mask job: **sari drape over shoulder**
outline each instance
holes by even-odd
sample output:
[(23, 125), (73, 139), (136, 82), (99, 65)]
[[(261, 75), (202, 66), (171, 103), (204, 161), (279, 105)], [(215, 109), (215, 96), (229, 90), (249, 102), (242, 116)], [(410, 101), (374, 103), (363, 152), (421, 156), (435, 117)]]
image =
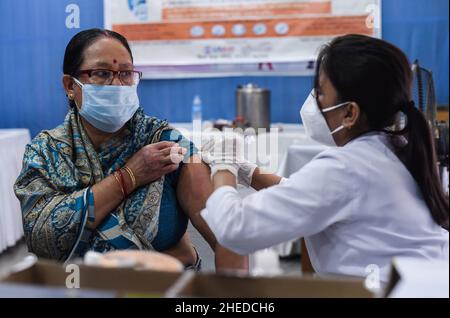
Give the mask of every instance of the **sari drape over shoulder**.
[(144, 115), (143, 108), (139, 109), (128, 124), (123, 136), (110, 140), (95, 150), (81, 123), (77, 110), (70, 109), (63, 124), (51, 130), (41, 132), (26, 148), (23, 163), (23, 169), (14, 186), (15, 193), (21, 203), (25, 236), (29, 249), (40, 257), (55, 259), (65, 261), (73, 257), (80, 257), (88, 250), (105, 251), (117, 249), (153, 249), (152, 243), (158, 231), (158, 221), (164, 182), (164, 177), (154, 182), (139, 188), (126, 198), (115, 210), (111, 212), (94, 232), (89, 229), (86, 222), (94, 220), (94, 200), (91, 187), (116, 170), (123, 166), (130, 157), (145, 145), (160, 141), (162, 133), (171, 129), (166, 121)]

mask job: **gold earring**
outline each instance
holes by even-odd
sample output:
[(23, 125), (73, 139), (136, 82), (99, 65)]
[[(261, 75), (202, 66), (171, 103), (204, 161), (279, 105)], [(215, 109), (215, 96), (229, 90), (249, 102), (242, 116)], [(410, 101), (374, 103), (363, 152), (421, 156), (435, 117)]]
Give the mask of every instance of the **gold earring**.
[(68, 96), (69, 100), (73, 100), (74, 98), (74, 97), (73, 93), (69, 93)]

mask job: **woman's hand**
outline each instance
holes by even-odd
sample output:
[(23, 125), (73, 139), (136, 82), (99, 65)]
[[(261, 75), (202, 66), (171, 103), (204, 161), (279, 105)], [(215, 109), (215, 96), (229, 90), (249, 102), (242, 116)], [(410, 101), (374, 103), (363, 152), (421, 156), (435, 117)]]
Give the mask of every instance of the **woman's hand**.
[(173, 142), (164, 141), (148, 145), (142, 148), (128, 160), (125, 166), (131, 169), (136, 179), (136, 188), (148, 184), (177, 169), (187, 151), (186, 149)]

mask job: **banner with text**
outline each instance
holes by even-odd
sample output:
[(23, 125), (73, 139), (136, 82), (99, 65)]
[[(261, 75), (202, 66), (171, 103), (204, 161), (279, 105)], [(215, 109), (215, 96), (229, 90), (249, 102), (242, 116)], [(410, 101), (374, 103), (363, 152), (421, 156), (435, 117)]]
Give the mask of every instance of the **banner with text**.
[(321, 46), (335, 37), (343, 34), (354, 33), (380, 37), (381, 33), (381, 0), (104, 0), (104, 19), (106, 28), (119, 32), (129, 40), (133, 51), (136, 67), (144, 72), (145, 78), (168, 78), (225, 76), (278, 75), (286, 76), (311, 75), (314, 69), (314, 61)]

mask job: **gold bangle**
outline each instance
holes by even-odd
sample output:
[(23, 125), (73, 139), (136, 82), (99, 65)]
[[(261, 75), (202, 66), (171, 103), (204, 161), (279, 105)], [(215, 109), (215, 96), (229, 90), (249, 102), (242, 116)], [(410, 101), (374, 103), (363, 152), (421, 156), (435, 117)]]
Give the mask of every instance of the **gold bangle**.
[(125, 194), (120, 181), (116, 174), (117, 174), (116, 170), (112, 175), (113, 175), (117, 182), (119, 186), (124, 198), (125, 198)]
[(136, 184), (136, 179), (133, 172), (132, 172), (131, 168), (130, 168), (126, 166), (122, 168), (127, 172), (131, 179), (132, 183), (133, 189), (136, 188), (137, 182)]

